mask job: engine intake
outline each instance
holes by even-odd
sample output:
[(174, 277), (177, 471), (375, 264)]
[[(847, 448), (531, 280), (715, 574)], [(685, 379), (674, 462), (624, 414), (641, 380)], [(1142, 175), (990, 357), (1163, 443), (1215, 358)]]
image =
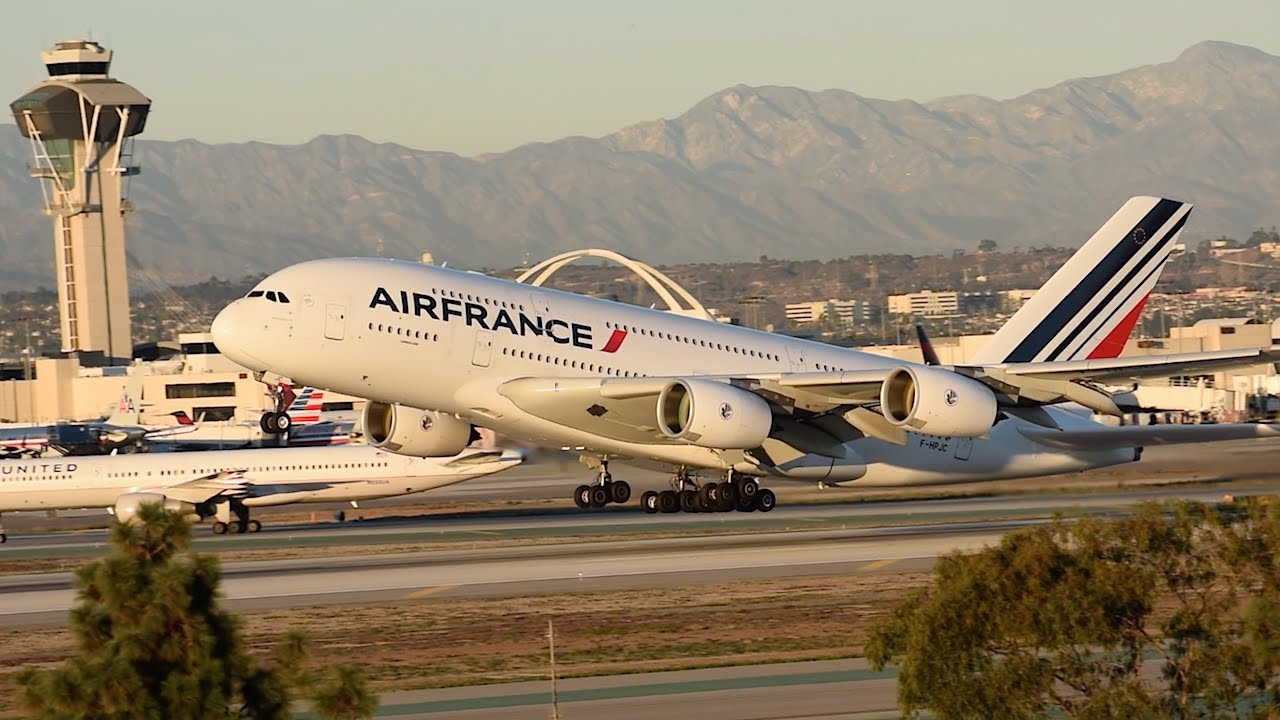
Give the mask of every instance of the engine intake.
[(426, 411), (399, 405), (371, 401), (366, 403), (362, 416), (363, 430), (367, 443), (379, 449), (401, 455), (419, 457), (450, 457), (461, 453), (473, 439), (474, 430), (470, 423), (455, 416), (434, 411)]
[(772, 428), (772, 411), (767, 401), (753, 393), (719, 381), (699, 379), (678, 379), (668, 384), (658, 396), (657, 409), (658, 426), (665, 436), (699, 446), (718, 449), (748, 449), (758, 447), (767, 439)]
[(925, 367), (904, 366), (891, 371), (881, 386), (881, 409), (884, 416), (893, 425), (907, 428), (925, 434), (944, 437), (979, 437), (988, 433), (996, 418), (997, 402), (992, 390), (978, 381), (951, 371)]

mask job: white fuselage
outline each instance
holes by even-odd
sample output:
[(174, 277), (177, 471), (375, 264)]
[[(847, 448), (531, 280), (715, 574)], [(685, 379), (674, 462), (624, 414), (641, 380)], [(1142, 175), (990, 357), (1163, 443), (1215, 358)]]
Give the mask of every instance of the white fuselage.
[(250, 508), (304, 502), (328, 502), (377, 499), (425, 491), (495, 472), (520, 463), (518, 458), (497, 459), (471, 464), (448, 465), (454, 458), (426, 459), (398, 456), (362, 444), (320, 448), (295, 448), (66, 457), (0, 461), (0, 511), (67, 509), (113, 506), (121, 495), (140, 492), (159, 492), (206, 477), (228, 474), (243, 478), (250, 486), (243, 503)]
[[(270, 275), (258, 288), (284, 291), (291, 303), (272, 303), (259, 296), (237, 299), (221, 313), (213, 329), (223, 353), (252, 369), (275, 372), (302, 383), (374, 400), (451, 413), (506, 435), (631, 461), (683, 467), (753, 471), (741, 462), (741, 454), (680, 443), (632, 443), (592, 434), (529, 414), (498, 392), (501, 383), (519, 378), (734, 376), (786, 372), (855, 371), (899, 367), (908, 363), (855, 350), (428, 265), (376, 259), (343, 259), (306, 262)], [(1133, 449), (1087, 452), (1059, 450), (1035, 443), (1017, 432), (1024, 421), (1012, 416), (997, 423), (988, 436), (969, 440), (910, 434), (904, 446), (864, 437), (847, 444), (869, 467), (855, 486), (951, 483), (1060, 473), (1133, 461)], [(1047, 408), (1062, 426), (1097, 425), (1075, 414)]]

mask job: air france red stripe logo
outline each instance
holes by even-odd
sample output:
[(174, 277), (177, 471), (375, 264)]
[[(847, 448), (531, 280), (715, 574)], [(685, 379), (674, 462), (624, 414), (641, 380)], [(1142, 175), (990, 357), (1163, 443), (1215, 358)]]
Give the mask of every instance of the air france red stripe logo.
[(617, 351), (627, 336), (627, 332), (619, 329), (614, 329), (610, 337), (601, 351), (605, 353), (613, 353)]

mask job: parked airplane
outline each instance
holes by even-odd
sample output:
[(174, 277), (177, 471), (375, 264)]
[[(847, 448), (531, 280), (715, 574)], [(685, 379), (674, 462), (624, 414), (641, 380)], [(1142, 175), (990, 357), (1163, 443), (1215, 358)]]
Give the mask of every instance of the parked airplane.
[[(423, 459), (398, 455), (363, 444), (328, 448), (295, 448), (212, 451), (200, 453), (147, 453), (130, 455), (0, 461), (0, 512), (107, 507), (121, 520), (129, 520), (143, 503), (160, 502), (168, 508), (216, 519), (211, 527), (215, 534), (257, 532), (262, 524), (249, 516), (251, 508), (300, 503), (361, 501), (416, 493), (499, 472), (522, 463), (522, 455), (505, 450), (463, 449), (452, 457)], [(0, 524), (0, 544), (8, 539)]]
[[(275, 273), (220, 313), (211, 327), (219, 350), (243, 366), (368, 399), (363, 418), (367, 442), (391, 452), (422, 456), (449, 455), (465, 445), (473, 422), (515, 438), (577, 449), (600, 462), (596, 481), (574, 492), (579, 506), (627, 501), (631, 487), (609, 473), (609, 460), (673, 467), (673, 490), (642, 496), (645, 510), (771, 509), (775, 495), (758, 485), (758, 477), (771, 476), (845, 485), (920, 485), (1048, 475), (1136, 461), (1143, 446), (1280, 435), (1276, 425), (1108, 427), (1056, 406), (1069, 401), (1103, 414), (1120, 412), (1100, 382), (1201, 373), (1226, 367), (1274, 362), (1280, 348), (1216, 351), (1157, 357), (1118, 357), (1192, 208), (1189, 204), (1149, 196), (1130, 199), (990, 340), (970, 365), (931, 366), (430, 265), (382, 259), (331, 259), (300, 263)], [(724, 481), (701, 484), (695, 475), (703, 470), (724, 472)]]
[(349, 423), (344, 428), (335, 423), (322, 420), (324, 392), (310, 387), (305, 387), (297, 392), (289, 391), (290, 404), (283, 411), (267, 413), (258, 421), (193, 421), (183, 410), (170, 413), (180, 425), (188, 426), (186, 432), (157, 436), (149, 439), (150, 444), (157, 450), (214, 450), (259, 447), (269, 438), (269, 444), (276, 444), (276, 425), (280, 424), (288, 436), (284, 444), (291, 446), (310, 446), (340, 444), (348, 441), (353, 423)]
[(144, 425), (140, 423), (135, 399), (140, 393), (141, 381), (131, 380), (124, 388), (114, 409), (97, 420), (78, 422), (0, 426), (0, 459), (44, 455), (51, 449), (62, 455), (106, 454), (116, 450), (127, 450), (144, 440), (171, 438), (193, 430), (179, 419), (176, 425)]

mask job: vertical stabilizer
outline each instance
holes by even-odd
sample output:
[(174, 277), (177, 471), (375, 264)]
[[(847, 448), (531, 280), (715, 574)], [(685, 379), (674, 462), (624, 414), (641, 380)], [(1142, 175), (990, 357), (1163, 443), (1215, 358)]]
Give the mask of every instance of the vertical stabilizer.
[(1193, 207), (1187, 203), (1147, 196), (1131, 197), (994, 336), (972, 360), (976, 364), (1062, 361), (1118, 357), (1139, 317), (1143, 305), (1154, 286)]

